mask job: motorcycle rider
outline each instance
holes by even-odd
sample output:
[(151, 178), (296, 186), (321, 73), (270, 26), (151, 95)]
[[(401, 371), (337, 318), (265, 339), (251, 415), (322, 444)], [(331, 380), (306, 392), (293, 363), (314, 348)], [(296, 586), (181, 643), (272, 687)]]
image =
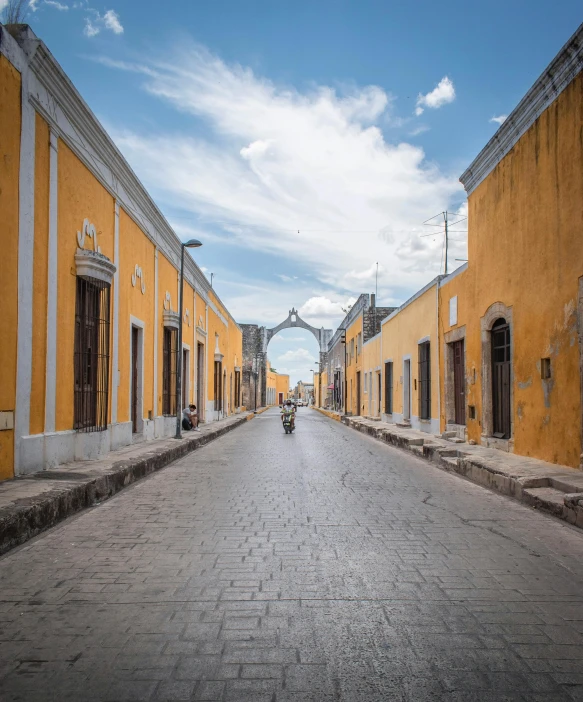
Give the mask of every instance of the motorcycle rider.
[(295, 419), (296, 407), (292, 404), (291, 399), (288, 398), (284, 404), (282, 408), (282, 413), (281, 411), (282, 419), (282, 424), (284, 419), (287, 414), (291, 414), (291, 423), (292, 429), (295, 428)]

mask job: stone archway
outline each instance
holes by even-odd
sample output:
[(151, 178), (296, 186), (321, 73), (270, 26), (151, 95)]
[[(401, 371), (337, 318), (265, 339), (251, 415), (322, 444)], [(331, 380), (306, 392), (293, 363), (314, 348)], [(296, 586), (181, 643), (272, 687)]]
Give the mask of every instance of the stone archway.
[(316, 339), (319, 345), (320, 353), (326, 353), (328, 344), (334, 331), (322, 328), (317, 329), (301, 319), (296, 309), (292, 307), (286, 320), (285, 320), (275, 327), (271, 329), (262, 328), (263, 330), (262, 349), (263, 353), (267, 353), (267, 347), (272, 338), (279, 332), (285, 329), (300, 327), (310, 332)]
[(321, 367), (325, 365), (328, 344), (333, 334), (333, 330), (313, 327), (303, 320), (296, 309), (292, 307), (284, 321), (272, 328), (268, 328), (254, 324), (240, 324), (243, 334), (243, 381), (242, 385), (243, 399), (242, 404), (249, 409), (254, 409), (256, 395), (258, 399), (257, 406), (266, 405), (266, 370), (267, 348), (272, 338), (282, 330), (292, 328), (302, 328), (310, 332), (317, 339), (319, 346)]

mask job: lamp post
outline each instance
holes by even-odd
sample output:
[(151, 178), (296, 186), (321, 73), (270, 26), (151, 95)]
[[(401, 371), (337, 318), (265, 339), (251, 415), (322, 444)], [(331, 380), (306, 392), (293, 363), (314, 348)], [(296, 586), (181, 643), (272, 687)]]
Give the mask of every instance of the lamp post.
[(176, 383), (176, 430), (175, 439), (182, 439), (181, 427), (182, 409), (182, 358), (183, 354), (182, 349), (183, 300), (184, 259), (185, 248), (197, 248), (203, 245), (198, 239), (192, 239), (181, 244), (181, 258), (179, 288), (179, 315), (178, 338), (177, 378)]

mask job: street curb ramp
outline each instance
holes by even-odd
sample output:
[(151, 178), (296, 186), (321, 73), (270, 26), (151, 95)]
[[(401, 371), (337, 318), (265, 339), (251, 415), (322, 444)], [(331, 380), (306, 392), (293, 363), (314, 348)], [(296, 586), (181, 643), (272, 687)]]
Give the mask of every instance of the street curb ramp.
[(128, 486), (180, 459), (252, 419), (252, 414), (234, 420), (223, 426), (213, 427), (210, 431), (183, 438), (170, 448), (166, 444), (163, 448), (150, 450), (139, 456), (115, 462), (101, 474), (94, 477), (85, 473), (76, 473), (70, 470), (73, 464), (64, 465), (56, 469), (37, 473), (14, 480), (63, 482), (35, 497), (15, 500), (11, 505), (0, 509), (0, 556), (76, 513), (110, 498)]

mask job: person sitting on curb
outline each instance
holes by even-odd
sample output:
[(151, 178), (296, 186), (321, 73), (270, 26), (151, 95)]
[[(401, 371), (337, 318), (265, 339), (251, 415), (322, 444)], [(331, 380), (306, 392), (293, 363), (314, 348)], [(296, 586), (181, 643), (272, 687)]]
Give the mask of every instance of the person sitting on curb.
[(190, 403), (189, 407), (185, 408), (182, 413), (182, 428), (186, 431), (194, 430), (195, 431), (200, 431), (198, 424), (199, 421), (197, 412), (196, 405)]

